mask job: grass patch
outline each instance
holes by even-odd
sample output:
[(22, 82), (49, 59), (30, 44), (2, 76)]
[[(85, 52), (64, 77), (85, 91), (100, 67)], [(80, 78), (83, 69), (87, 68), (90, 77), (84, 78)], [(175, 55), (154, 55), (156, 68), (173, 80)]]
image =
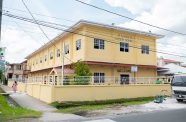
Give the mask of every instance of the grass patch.
[(85, 113), (90, 111), (102, 109), (110, 107), (113, 107), (117, 105), (123, 106), (138, 105), (147, 103), (154, 100), (154, 97), (149, 97), (145, 98), (141, 98), (125, 99), (108, 100), (102, 101), (93, 101), (77, 102), (72, 102), (58, 103), (56, 102), (51, 104), (55, 107), (58, 108), (57, 112), (68, 113), (74, 113), (72, 114), (81, 113)]
[(12, 120), (22, 118), (36, 118), (41, 116), (41, 112), (39, 112), (32, 110), (20, 107), (10, 106), (7, 102), (4, 96), (0, 95), (0, 120), (3, 121)]
[(57, 112), (67, 113), (71, 113), (80, 115), (84, 113), (88, 113), (86, 112), (96, 110), (107, 108), (105, 107), (109, 107), (109, 105), (81, 105), (83, 106), (71, 107), (58, 109)]

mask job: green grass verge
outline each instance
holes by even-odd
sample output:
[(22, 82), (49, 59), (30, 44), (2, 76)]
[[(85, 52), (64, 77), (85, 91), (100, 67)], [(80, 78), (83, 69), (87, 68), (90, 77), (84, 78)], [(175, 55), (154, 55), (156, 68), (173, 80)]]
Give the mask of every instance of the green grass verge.
[(22, 118), (36, 118), (41, 116), (41, 112), (39, 112), (32, 110), (20, 107), (18, 107), (10, 106), (7, 102), (4, 96), (0, 95), (0, 121), (4, 121), (17, 119)]
[(70, 102), (62, 103), (58, 103), (56, 102), (51, 104), (55, 107), (58, 108), (57, 112), (68, 113), (74, 113), (74, 114), (78, 113), (91, 111), (96, 110), (102, 109), (110, 107), (113, 107), (117, 105), (123, 106), (138, 105), (144, 104), (150, 102), (154, 100), (154, 97), (149, 97), (145, 98), (141, 98), (125, 99), (110, 100), (100, 101), (93, 101), (77, 102)]

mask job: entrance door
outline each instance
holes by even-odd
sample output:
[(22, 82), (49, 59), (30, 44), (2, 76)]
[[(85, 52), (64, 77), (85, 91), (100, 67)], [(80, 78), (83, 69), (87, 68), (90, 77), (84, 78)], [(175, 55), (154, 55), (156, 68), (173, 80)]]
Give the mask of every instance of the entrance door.
[(120, 77), (120, 84), (129, 84), (129, 75), (127, 74), (121, 74)]

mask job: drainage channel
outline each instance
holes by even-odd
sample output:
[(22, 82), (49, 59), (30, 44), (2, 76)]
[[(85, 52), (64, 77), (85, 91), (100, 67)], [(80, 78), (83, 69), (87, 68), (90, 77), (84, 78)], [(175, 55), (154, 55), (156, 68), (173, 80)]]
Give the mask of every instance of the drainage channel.
[(8, 95), (10, 94), (7, 94), (1, 87), (0, 89), (0, 93), (4, 93), (1, 95), (4, 96), (5, 99), (10, 106), (15, 107), (21, 107)]

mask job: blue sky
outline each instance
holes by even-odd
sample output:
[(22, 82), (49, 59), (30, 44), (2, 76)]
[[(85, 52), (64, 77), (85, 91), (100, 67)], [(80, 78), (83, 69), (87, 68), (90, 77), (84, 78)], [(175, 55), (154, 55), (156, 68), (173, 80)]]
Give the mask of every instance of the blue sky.
[[(185, 55), (186, 53), (184, 46), (186, 47), (186, 40), (185, 36), (183, 36), (160, 30), (131, 21), (124, 18), (101, 11), (82, 4), (77, 2), (73, 0), (24, 0), (27, 5), (33, 13), (44, 14), (44, 15), (57, 17), (62, 19), (57, 19), (35, 15), (34, 16), (38, 19), (62, 24), (67, 25), (71, 25), (78, 21), (78, 20), (83, 19), (102, 23), (109, 24), (115, 23), (115, 25), (139, 30), (148, 31), (152, 31), (152, 32), (166, 35), (166, 37), (162, 39), (158, 40), (157, 49), (166, 52), (174, 52), (181, 55)], [(186, 18), (186, 0), (163, 0), (165, 1), (157, 0), (153, 0), (149, 1), (143, 0), (81, 0), (95, 5), (123, 15), (155, 25), (159, 26), (179, 32), (186, 33), (186, 22), (185, 24)], [(2, 45), (7, 47), (6, 52), (6, 59), (11, 63), (15, 62), (19, 62), (23, 61), (25, 56), (37, 49), (42, 45), (48, 41), (43, 35), (36, 25), (17, 20), (3, 16), (2, 39)], [(27, 17), (31, 18), (27, 12), (22, 12), (12, 9), (17, 9), (27, 11), (23, 5), (21, 0), (4, 0), (4, 10), (8, 10), (12, 13), (16, 15)], [(50, 38), (51, 39), (61, 32), (59, 31), (43, 27), (43, 28)], [(178, 57), (166, 55), (158, 54), (158, 56), (164, 56), (165, 58), (169, 58), (179, 60), (186, 61), (186, 59)], [(174, 45), (181, 45), (180, 47)]]

